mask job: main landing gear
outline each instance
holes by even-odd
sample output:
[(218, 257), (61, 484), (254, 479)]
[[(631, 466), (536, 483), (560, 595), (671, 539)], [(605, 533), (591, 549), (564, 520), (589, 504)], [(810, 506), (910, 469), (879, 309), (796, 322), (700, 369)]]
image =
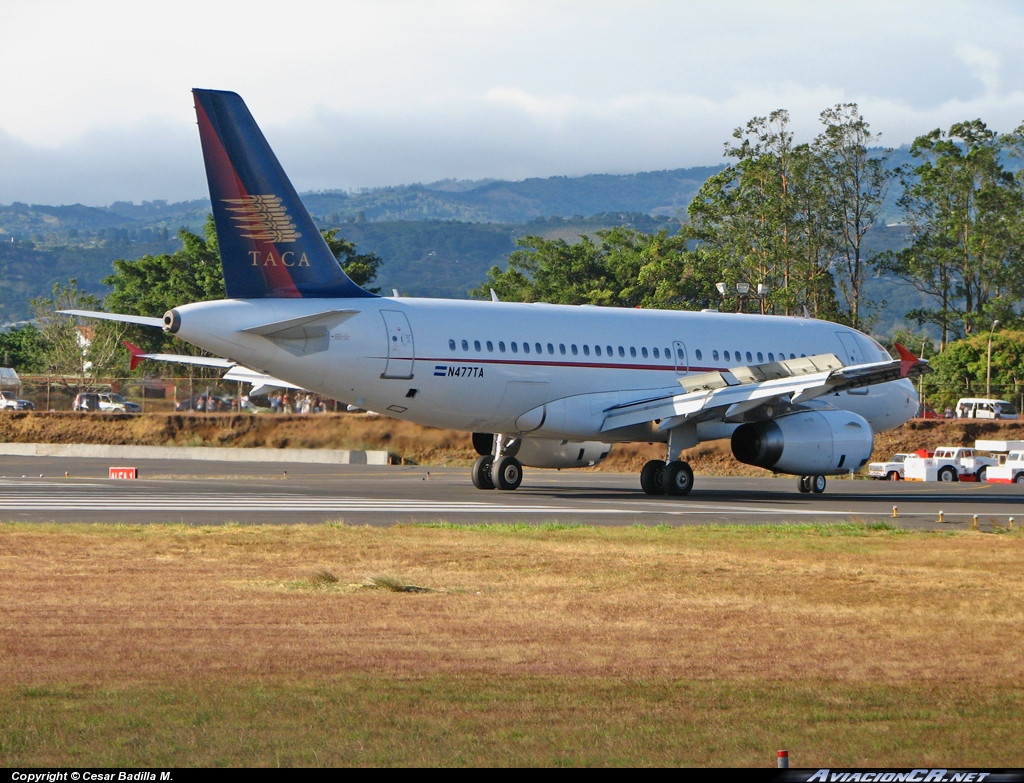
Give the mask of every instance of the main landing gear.
[(514, 457), (502, 455), (504, 445), (502, 436), (498, 435), (494, 438), (494, 454), (481, 455), (475, 462), (472, 468), (472, 482), (476, 488), (484, 490), (497, 489), (509, 491), (517, 489), (522, 484), (523, 474), (522, 464)]
[(694, 481), (693, 472), (688, 463), (679, 460), (675, 460), (667, 463), (662, 460), (650, 460), (644, 466), (640, 475), (640, 481), (643, 491), (650, 495), (660, 495), (685, 496), (691, 491)]
[(800, 493), (811, 493), (820, 494), (824, 492), (826, 485), (826, 476), (818, 475), (812, 476), (801, 476), (798, 481), (798, 489)]

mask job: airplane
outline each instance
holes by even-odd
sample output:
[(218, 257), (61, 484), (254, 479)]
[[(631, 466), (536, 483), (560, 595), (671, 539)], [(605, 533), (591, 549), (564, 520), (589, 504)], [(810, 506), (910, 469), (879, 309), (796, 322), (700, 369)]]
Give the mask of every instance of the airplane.
[[(827, 476), (850, 473), (869, 461), (876, 432), (897, 427), (915, 415), (919, 402), (911, 379), (932, 369), (901, 345), (896, 360), (873, 338), (844, 325), (803, 317), (501, 302), (378, 296), (359, 287), (342, 271), (241, 97), (233, 92), (197, 89), (193, 93), (228, 298), (176, 306), (159, 318), (74, 310), (67, 313), (158, 327), (221, 358), (212, 361), (265, 389), (277, 384), (303, 388), (361, 409), (373, 409), (394, 418), (471, 433), (478, 457), (470, 475), (479, 490), (516, 490), (523, 480), (523, 466), (546, 468), (587, 467), (601, 462), (617, 442), (664, 442), (666, 458), (647, 461), (640, 474), (640, 487), (650, 495), (686, 496), (694, 486), (693, 472), (681, 453), (701, 442), (728, 438), (738, 461), (798, 477), (798, 491), (823, 493)], [(148, 355), (134, 349), (133, 362), (145, 358), (175, 359), (175, 355)]]

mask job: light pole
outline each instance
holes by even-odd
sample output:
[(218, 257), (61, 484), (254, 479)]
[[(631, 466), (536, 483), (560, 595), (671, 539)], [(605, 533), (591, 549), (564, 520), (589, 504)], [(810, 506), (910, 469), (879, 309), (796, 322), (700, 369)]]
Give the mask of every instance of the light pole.
[(1000, 321), (998, 319), (993, 320), (988, 341), (987, 352), (986, 392), (986, 397), (991, 399), (991, 368), (992, 340), (995, 329), (999, 327)]

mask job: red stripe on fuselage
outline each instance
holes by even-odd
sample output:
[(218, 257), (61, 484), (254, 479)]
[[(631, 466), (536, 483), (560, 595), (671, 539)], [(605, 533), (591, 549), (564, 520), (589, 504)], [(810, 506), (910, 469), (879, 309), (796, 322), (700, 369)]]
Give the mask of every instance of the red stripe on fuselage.
[[(220, 197), (241, 199), (250, 196), (233, 165), (220, 137), (206, 113), (200, 101), (196, 101), (196, 106), (200, 135), (209, 176), (216, 178), (216, 189), (220, 191)], [(252, 239), (241, 235), (235, 227), (239, 240), (251, 247), (251, 253), (258, 253), (255, 259), (250, 255), (243, 265), (247, 269), (258, 270), (274, 296), (285, 298), (301, 298), (301, 294), (284, 264), (280, 253), (274, 243)], [(211, 192), (211, 200), (219, 196)]]

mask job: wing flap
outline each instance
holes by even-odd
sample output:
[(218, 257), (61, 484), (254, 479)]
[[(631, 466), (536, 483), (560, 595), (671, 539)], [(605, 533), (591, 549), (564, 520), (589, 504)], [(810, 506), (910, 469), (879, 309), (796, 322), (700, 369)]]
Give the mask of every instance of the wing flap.
[(732, 368), (727, 372), (714, 372), (680, 379), (684, 392), (626, 403), (607, 409), (601, 432), (660, 419), (659, 430), (671, 429), (684, 423), (711, 420), (735, 421), (760, 408), (770, 417), (774, 407), (783, 410), (826, 394), (888, 382), (932, 372), (927, 362), (919, 359), (899, 345), (900, 359), (845, 367), (833, 353), (754, 366)]

